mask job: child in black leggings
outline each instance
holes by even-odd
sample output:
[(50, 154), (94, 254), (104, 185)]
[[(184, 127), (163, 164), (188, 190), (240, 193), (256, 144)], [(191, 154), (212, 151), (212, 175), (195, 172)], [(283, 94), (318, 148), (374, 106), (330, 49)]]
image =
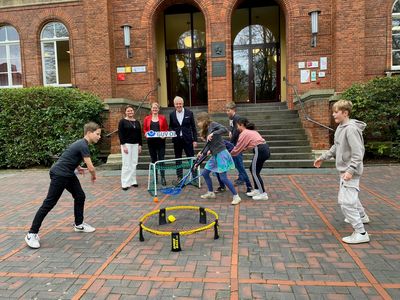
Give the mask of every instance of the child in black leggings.
[(246, 195), (253, 198), (253, 200), (268, 200), (268, 195), (265, 190), (263, 181), (260, 173), (262, 169), (264, 162), (270, 157), (270, 153), (269, 146), (259, 133), (255, 129), (255, 125), (251, 123), (245, 118), (240, 118), (237, 122), (237, 126), (240, 133), (238, 141), (235, 147), (232, 149), (231, 154), (232, 156), (236, 156), (240, 153), (248, 149), (252, 149), (254, 154), (250, 167), (250, 171), (253, 178), (255, 188), (253, 191), (246, 193)]

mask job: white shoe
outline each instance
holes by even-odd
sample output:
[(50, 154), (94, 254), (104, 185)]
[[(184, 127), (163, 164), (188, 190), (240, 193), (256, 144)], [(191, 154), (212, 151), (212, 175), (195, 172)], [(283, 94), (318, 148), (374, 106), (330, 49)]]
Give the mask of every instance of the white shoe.
[(258, 189), (254, 189), (256, 190), (252, 190), (252, 191), (245, 194), (250, 197), (261, 195), (260, 194), (260, 193)]
[(263, 193), (252, 197), (253, 200), (268, 200), (269, 198), (267, 193), (265, 192)]
[(40, 248), (40, 239), (38, 234), (33, 233), (29, 233), (25, 236), (25, 240), (27, 244), (30, 248), (36, 249)]
[(214, 192), (210, 192), (210, 191), (200, 196), (201, 198), (206, 199), (215, 199), (216, 197), (215, 193)]
[(353, 232), (352, 235), (342, 238), (342, 241), (349, 244), (356, 244), (369, 242), (370, 240), (368, 233), (366, 231), (365, 235), (359, 234), (361, 233)]
[(239, 195), (237, 195), (239, 194), (235, 195), (234, 194), (233, 199), (231, 203), (233, 205), (239, 204), (241, 201), (241, 199)]
[[(367, 214), (365, 214), (364, 217), (361, 218), (362, 223), (364, 224), (368, 224), (370, 221), (370, 220)], [(344, 222), (351, 224), (350, 223), (350, 221), (346, 218), (345, 217)]]
[(82, 232), (89, 233), (94, 232), (96, 229), (90, 225), (86, 223), (83, 223), (79, 225), (75, 225), (74, 227), (74, 231), (78, 232)]

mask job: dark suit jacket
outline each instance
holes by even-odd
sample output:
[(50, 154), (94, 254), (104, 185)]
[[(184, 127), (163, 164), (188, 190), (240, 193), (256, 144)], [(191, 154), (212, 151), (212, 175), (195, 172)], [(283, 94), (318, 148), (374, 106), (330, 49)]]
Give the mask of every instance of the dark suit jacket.
[[(170, 130), (174, 130), (179, 138), (180, 134), (181, 130), (182, 132), (182, 137), (186, 144), (187, 143), (193, 143), (193, 141), (197, 141), (197, 131), (194, 117), (193, 112), (186, 108), (184, 108), (184, 117), (182, 123), (182, 125), (180, 125), (177, 119), (176, 113), (175, 109), (174, 111), (170, 113), (170, 117), (169, 126)], [(176, 142), (178, 138), (174, 138), (173, 137), (172, 142)]]

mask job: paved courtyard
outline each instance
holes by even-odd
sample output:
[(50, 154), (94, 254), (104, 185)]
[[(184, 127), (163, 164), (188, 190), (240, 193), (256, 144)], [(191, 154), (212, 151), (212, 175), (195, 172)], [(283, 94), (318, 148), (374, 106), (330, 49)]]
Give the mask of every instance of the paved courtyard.
[[(203, 200), (198, 196), (206, 190), (188, 186), (179, 196), (160, 196), (157, 204), (147, 192), (147, 176), (139, 177), (140, 188), (121, 191), (118, 173), (100, 170), (96, 184), (91, 184), (89, 175), (80, 179), (87, 196), (85, 221), (97, 228), (96, 233), (86, 234), (72, 232), (73, 200), (66, 191), (56, 207), (46, 218), (40, 233), (42, 247), (36, 251), (25, 246), (24, 237), (38, 208), (47, 192), (49, 178), (46, 170), (15, 171), (0, 171), (0, 299), (395, 299), (400, 299), (400, 166), (366, 167), (360, 195), (371, 221), (366, 227), (371, 237), (371, 243), (350, 246), (341, 242), (341, 237), (352, 232), (351, 226), (345, 223), (336, 200), (338, 181), (335, 171), (314, 173), (298, 171), (291, 174), (265, 174), (264, 178), (270, 197), (268, 201), (253, 201), (241, 193), (243, 200), (238, 206), (230, 205), (231, 197), (228, 192), (218, 195), (217, 199)], [(138, 219), (152, 210), (175, 205), (199, 205), (215, 210), (219, 215), (220, 238), (214, 241), (212, 229), (181, 238), (183, 252), (171, 252), (171, 240), (145, 232), (145, 242), (139, 242)]]

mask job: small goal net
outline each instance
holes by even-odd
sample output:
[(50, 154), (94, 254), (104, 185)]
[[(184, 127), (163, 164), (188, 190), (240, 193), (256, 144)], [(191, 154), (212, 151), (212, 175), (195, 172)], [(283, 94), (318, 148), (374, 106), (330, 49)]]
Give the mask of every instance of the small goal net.
[(200, 174), (200, 166), (192, 170), (192, 168), (196, 159), (195, 157), (190, 157), (188, 158), (180, 158), (176, 159), (160, 160), (154, 163), (149, 163), (148, 182), (148, 192), (153, 196), (157, 196), (160, 192), (161, 189), (177, 187), (181, 183), (181, 179), (188, 175), (184, 185), (190, 184), (199, 188), (201, 187)]

